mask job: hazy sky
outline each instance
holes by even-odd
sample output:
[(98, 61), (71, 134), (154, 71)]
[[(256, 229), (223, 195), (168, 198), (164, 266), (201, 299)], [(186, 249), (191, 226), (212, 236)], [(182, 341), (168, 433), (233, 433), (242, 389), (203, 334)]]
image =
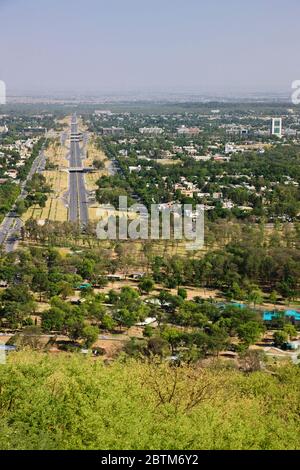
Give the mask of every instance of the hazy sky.
[(0, 79), (5, 80), (8, 91), (74, 91), (83, 92), (136, 91), (194, 91), (198, 92), (249, 91), (289, 91), (292, 81), (300, 78), (299, 52), (300, 36), (300, 0), (80, 0), (0, 0)]

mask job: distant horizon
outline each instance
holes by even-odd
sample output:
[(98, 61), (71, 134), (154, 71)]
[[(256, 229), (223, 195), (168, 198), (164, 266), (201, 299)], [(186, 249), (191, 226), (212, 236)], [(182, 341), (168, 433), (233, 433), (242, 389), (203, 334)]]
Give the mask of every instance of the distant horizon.
[(202, 102), (213, 102), (220, 103), (228, 101), (265, 101), (284, 102), (289, 103), (291, 100), (291, 94), (283, 91), (246, 91), (242, 92), (228, 91), (221, 92), (181, 91), (148, 90), (108, 91), (95, 91), (57, 90), (8, 90), (7, 95), (7, 104), (12, 100), (24, 99), (43, 100), (51, 99), (56, 100), (91, 101), (101, 104), (117, 101), (140, 102), (145, 101), (151, 102), (160, 101), (173, 102), (184, 101), (193, 103)]
[(28, 89), (16, 89), (8, 90), (7, 96), (23, 96), (27, 95), (34, 96), (64, 95), (68, 96), (73, 95), (79, 95), (91, 97), (96, 96), (104, 96), (113, 95), (117, 96), (124, 95), (164, 95), (168, 96), (175, 95), (179, 95), (212, 96), (251, 96), (255, 95), (270, 96), (270, 95), (277, 96), (284, 95), (288, 97), (291, 93), (291, 90), (246, 90), (210, 90), (206, 91), (185, 89), (181, 90), (175, 90), (177, 89), (167, 91), (163, 89), (138, 89), (118, 90), (84, 90), (68, 89), (42, 89), (38, 90)]

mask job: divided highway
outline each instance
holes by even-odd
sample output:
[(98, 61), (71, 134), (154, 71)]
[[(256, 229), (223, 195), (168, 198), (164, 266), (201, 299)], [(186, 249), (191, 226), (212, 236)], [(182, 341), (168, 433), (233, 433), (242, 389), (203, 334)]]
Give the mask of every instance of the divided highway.
[(73, 115), (71, 122), (70, 151), (69, 166), (69, 212), (68, 219), (73, 222), (79, 221), (82, 225), (86, 225), (88, 222), (88, 205), (87, 192), (85, 186), (84, 174), (81, 169), (83, 168), (82, 163), (82, 154), (79, 143), (78, 124), (76, 115)]

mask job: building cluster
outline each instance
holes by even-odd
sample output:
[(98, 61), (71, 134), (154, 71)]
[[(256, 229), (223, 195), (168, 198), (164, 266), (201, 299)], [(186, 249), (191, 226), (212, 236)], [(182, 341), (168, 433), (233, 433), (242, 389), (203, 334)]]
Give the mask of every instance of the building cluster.
[(0, 168), (1, 182), (3, 183), (9, 179), (16, 181), (18, 177), (18, 172), (19, 168), (25, 165), (28, 158), (30, 158), (33, 146), (37, 142), (38, 138), (34, 137), (32, 138), (24, 139), (20, 139), (11, 144), (4, 144), (0, 145)]

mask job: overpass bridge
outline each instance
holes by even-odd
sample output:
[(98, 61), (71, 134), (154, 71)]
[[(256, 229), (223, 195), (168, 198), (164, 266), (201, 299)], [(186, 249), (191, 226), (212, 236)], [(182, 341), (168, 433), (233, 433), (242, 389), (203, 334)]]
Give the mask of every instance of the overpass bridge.
[(89, 173), (97, 171), (97, 169), (93, 167), (62, 167), (61, 166), (60, 171), (64, 171), (70, 173), (76, 173), (74, 172), (83, 173)]

